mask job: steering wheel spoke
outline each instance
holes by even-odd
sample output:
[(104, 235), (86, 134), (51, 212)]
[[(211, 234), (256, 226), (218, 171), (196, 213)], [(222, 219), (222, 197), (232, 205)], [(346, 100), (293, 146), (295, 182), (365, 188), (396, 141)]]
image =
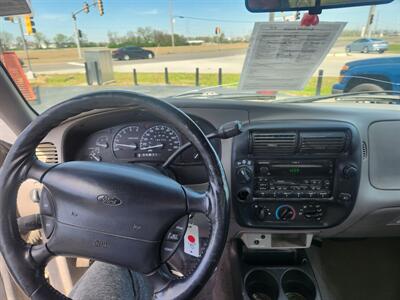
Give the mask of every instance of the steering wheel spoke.
[(38, 159), (34, 158), (25, 175), (25, 178), (28, 179), (33, 179), (39, 181), (40, 183), (42, 179), (46, 172), (52, 168), (54, 166), (40, 161)]
[(188, 213), (203, 213), (207, 215), (208, 215), (210, 207), (210, 202), (209, 191), (203, 192), (198, 192), (186, 187), (184, 189), (186, 194), (187, 204), (187, 209)]
[(172, 280), (174, 280), (173, 276), (170, 274), (165, 264), (162, 264), (158, 269), (153, 272), (149, 274), (145, 274), (145, 280), (148, 282), (152, 289), (156, 299), (157, 299), (156, 294), (165, 289)]
[(50, 260), (50, 259), (54, 257), (55, 255), (49, 251), (46, 245), (47, 244), (42, 244), (38, 245), (33, 245), (28, 248), (26, 257), (30, 264), (36, 267), (44, 268)]

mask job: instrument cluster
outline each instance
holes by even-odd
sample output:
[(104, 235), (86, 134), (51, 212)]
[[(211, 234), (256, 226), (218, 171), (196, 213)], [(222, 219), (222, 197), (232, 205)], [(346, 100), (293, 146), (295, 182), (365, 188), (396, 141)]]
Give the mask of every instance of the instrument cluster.
[[(75, 159), (81, 160), (115, 162), (163, 162), (174, 152), (187, 142), (186, 138), (172, 126), (166, 123), (149, 121), (143, 121), (139, 122), (129, 123), (108, 128), (92, 133), (87, 137), (77, 153)], [(200, 162), (200, 156), (195, 149), (192, 147), (182, 153), (176, 160), (177, 163), (193, 163)]]

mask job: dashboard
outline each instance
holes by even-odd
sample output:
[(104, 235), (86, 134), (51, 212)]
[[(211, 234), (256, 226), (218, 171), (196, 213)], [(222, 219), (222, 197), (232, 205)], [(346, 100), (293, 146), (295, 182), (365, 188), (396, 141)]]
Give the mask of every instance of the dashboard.
[[(246, 234), (269, 233), (304, 233), (324, 237), (400, 236), (400, 197), (400, 154), (393, 150), (400, 146), (396, 133), (400, 128), (400, 108), (394, 105), (365, 105), (341, 103), (283, 104), (243, 101), (178, 99), (170, 101), (191, 116), (206, 134), (213, 132), (225, 123), (239, 119), (245, 125), (242, 134), (232, 139), (211, 142), (221, 158), (231, 190), (232, 214), (230, 228), (230, 237)], [(160, 165), (187, 140), (180, 132), (157, 116), (136, 108), (89, 112), (69, 120), (52, 131), (43, 142), (53, 143), (57, 149), (60, 161), (87, 160), (128, 164), (141, 163)], [(182, 153), (170, 167), (173, 176), (182, 184), (205, 187), (207, 182), (202, 161), (195, 149), (191, 147)]]

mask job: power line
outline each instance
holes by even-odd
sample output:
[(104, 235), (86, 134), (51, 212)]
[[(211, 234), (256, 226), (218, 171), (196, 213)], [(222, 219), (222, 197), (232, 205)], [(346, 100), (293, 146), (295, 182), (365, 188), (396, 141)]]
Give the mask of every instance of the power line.
[(176, 18), (187, 19), (195, 20), (200, 21), (214, 22), (229, 23), (241, 23), (252, 24), (255, 22), (253, 21), (242, 21), (223, 19), (203, 18), (187, 16), (183, 16), (179, 15), (180, 16), (175, 16)]

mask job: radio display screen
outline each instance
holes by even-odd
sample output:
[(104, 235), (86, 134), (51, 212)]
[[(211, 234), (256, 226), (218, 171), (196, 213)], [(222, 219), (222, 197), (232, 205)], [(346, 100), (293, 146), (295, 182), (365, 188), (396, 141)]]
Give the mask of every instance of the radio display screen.
[(299, 163), (287, 162), (259, 162), (256, 168), (256, 172), (260, 175), (278, 177), (293, 177), (306, 176), (304, 177), (313, 176), (328, 176), (332, 174), (332, 168), (330, 163), (328, 162), (323, 163), (319, 162), (303, 162)]

